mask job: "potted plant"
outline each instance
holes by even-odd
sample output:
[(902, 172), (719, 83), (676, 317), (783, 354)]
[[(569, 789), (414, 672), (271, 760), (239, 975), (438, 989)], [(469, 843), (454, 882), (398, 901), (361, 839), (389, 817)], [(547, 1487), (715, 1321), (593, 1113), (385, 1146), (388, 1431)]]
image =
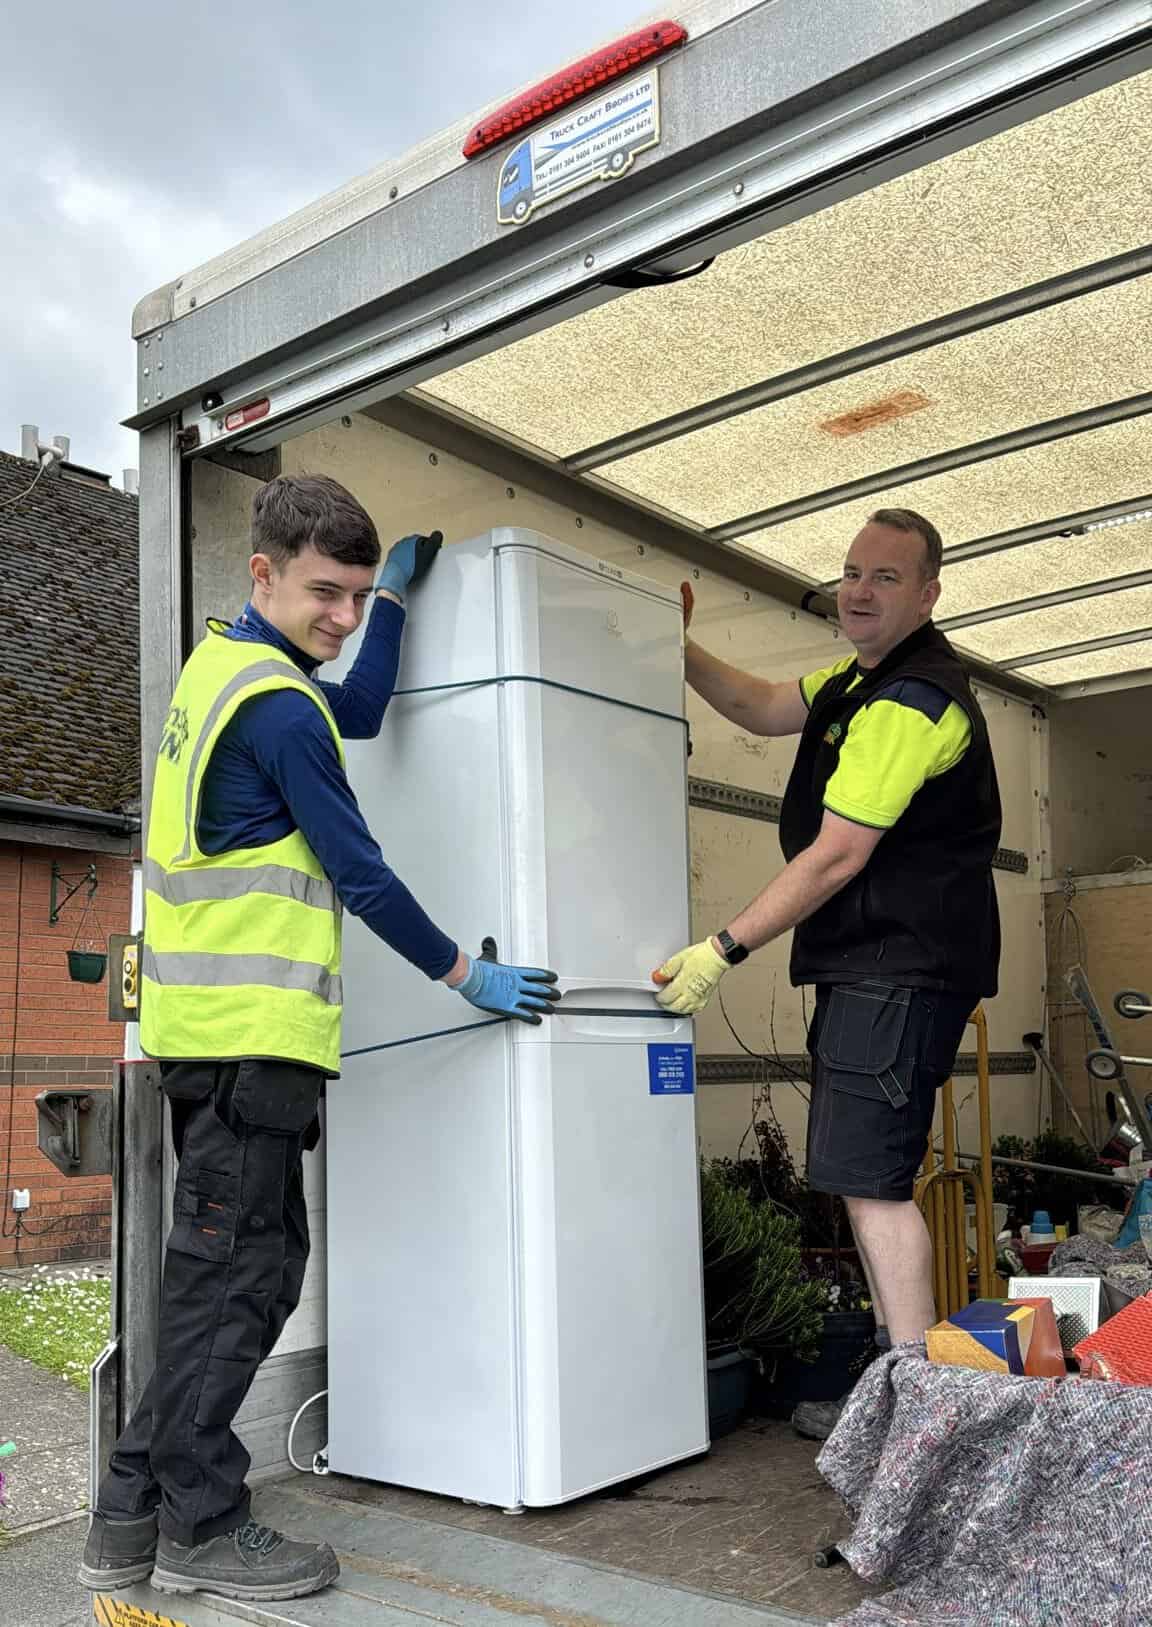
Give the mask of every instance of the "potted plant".
[(792, 1356), (781, 1361), (758, 1401), (764, 1411), (777, 1415), (790, 1413), (800, 1402), (838, 1400), (850, 1390), (875, 1354), (875, 1318), (866, 1282), (852, 1250), (836, 1256), (830, 1251), (824, 1251), (804, 1266), (806, 1279), (819, 1295), (820, 1329), (815, 1353), (801, 1361)]
[(701, 1185), (704, 1293), (708, 1358), (710, 1435), (715, 1439), (735, 1428), (748, 1410), (753, 1373), (766, 1370), (784, 1356), (806, 1357), (816, 1353), (821, 1325), (822, 1287), (804, 1278), (800, 1250), (799, 1222), (767, 1202), (754, 1202), (727, 1162), (714, 1160), (701, 1165)]
[(744, 1190), (753, 1206), (793, 1218), (799, 1241), (799, 1282), (807, 1289), (807, 1304), (816, 1311), (815, 1333), (799, 1348), (780, 1353), (771, 1364), (763, 1363), (752, 1381), (756, 1410), (778, 1415), (790, 1412), (801, 1400), (835, 1400), (850, 1390), (874, 1353), (875, 1320), (863, 1272), (841, 1199), (811, 1191), (797, 1171), (786, 1138), (773, 1109), (768, 1084), (756, 1093), (750, 1130), (757, 1156), (741, 1156), (723, 1165), (726, 1180)]

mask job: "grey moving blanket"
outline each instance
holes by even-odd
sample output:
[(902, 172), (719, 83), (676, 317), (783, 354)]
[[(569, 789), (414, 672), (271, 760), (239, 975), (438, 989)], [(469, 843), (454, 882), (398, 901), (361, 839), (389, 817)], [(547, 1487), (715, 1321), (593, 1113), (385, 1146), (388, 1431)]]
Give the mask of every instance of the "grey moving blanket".
[(920, 1346), (906, 1345), (880, 1358), (865, 1372), (817, 1463), (857, 1522), (841, 1550), (860, 1578), (894, 1587), (838, 1619), (854, 1627), (1148, 1627), (1152, 1622), (1152, 1390), (1083, 1379), (1037, 1380), (932, 1365)]

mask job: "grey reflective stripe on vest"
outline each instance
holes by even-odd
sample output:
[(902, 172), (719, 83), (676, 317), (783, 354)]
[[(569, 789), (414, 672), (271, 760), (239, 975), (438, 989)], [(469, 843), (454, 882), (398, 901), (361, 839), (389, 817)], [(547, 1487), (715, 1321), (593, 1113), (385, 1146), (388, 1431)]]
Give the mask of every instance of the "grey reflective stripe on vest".
[(333, 1007), (342, 1005), (342, 979), (317, 963), (290, 960), (269, 954), (221, 954), (205, 952), (156, 952), (146, 944), (141, 955), (141, 974), (158, 985), (169, 987), (230, 987), (256, 985), (312, 994)]
[(167, 872), (155, 859), (145, 858), (143, 865), (144, 887), (173, 905), (234, 899), (257, 893), (283, 897), (320, 909), (335, 911), (336, 901), (332, 884), (325, 878), (315, 878), (291, 867), (271, 864), (247, 867), (229, 867), (218, 861), (209, 868)]
[(196, 809), (194, 803), (200, 760), (220, 716), (235, 697), (245, 689), (267, 678), (284, 679), (286, 675), (291, 679), (307, 684), (335, 729), (335, 723), (327, 699), (317, 685), (285, 658), (285, 661), (264, 660), (253, 663), (229, 680), (218, 693), (208, 711), (190, 756), (186, 782), (185, 843), (176, 860), (181, 861), (191, 858), (191, 846)]

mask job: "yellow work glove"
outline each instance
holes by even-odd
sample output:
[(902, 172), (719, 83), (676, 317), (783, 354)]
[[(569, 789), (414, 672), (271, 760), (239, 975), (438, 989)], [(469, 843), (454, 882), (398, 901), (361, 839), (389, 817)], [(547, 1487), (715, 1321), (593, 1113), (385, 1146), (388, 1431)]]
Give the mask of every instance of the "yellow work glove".
[(675, 954), (653, 974), (653, 981), (661, 986), (655, 998), (660, 1006), (678, 1015), (694, 1015), (705, 1008), (722, 976), (730, 969), (728, 963), (716, 949), (709, 938)]

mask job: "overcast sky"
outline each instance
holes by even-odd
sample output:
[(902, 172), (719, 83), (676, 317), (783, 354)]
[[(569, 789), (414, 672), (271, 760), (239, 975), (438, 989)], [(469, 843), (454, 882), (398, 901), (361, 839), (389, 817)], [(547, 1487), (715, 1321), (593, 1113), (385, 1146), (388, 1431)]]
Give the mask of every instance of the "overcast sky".
[(501, 0), (337, 0), (326, 5), (287, 0), (167, 7), (136, 0), (56, 0), (56, 4), (6, 6), (0, 91), (0, 449), (19, 452), (21, 423), (38, 423), (43, 440), (67, 432), (73, 461), (110, 473), (119, 485), (123, 466), (136, 466), (135, 437), (118, 426), (135, 406), (131, 311), (142, 295), (364, 171), (405, 151), (483, 104), (582, 53), (645, 14), (644, 0), (588, 0), (569, 8)]

